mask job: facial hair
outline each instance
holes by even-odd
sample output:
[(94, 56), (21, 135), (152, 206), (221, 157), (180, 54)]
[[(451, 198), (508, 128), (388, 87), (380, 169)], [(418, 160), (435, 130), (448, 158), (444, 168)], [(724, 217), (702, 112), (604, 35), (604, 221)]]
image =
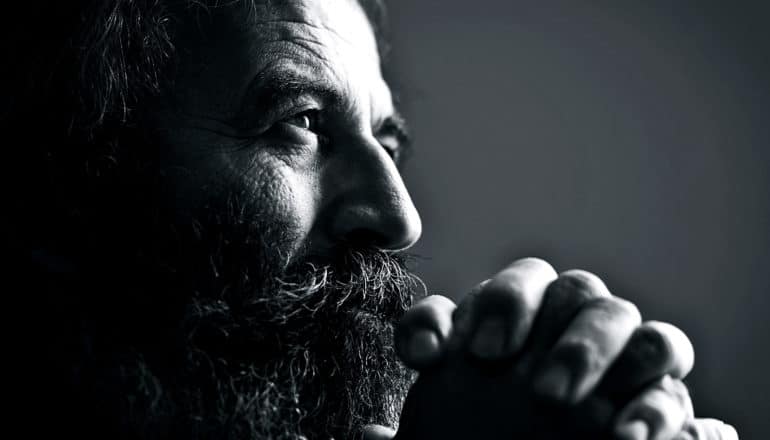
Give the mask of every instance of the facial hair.
[(221, 438), (222, 432), (240, 438), (352, 438), (365, 424), (374, 423), (395, 426), (411, 378), (397, 359), (392, 345), (393, 323), (410, 305), (414, 281), (397, 258), (384, 253), (355, 251), (347, 254), (343, 261), (321, 267), (305, 262), (305, 271), (295, 271), (293, 276), (274, 280), (269, 294), (246, 298), (236, 304), (196, 297), (186, 317), (185, 326), (190, 333), (189, 364), (192, 369), (189, 385), (183, 387), (186, 405), (183, 411), (192, 420), (205, 420), (196, 427), (204, 438)]
[[(256, 200), (227, 195), (185, 223), (177, 218), (168, 227), (174, 230), (174, 242), (161, 246), (163, 251), (143, 253), (139, 263), (150, 276), (140, 276), (119, 294), (115, 293), (107, 300), (92, 297), (90, 308), (97, 319), (85, 319), (84, 344), (90, 347), (86, 358), (79, 358), (74, 388), (83, 395), (91, 417), (102, 421), (96, 425), (116, 438), (253, 439), (356, 438), (364, 425), (374, 423), (396, 427), (403, 400), (413, 377), (398, 361), (393, 346), (393, 325), (410, 306), (420, 281), (408, 272), (404, 256), (346, 243), (320, 257), (301, 252), (287, 265), (288, 244), (296, 239), (274, 213), (266, 212)], [(156, 245), (163, 240), (151, 234), (147, 241)]]

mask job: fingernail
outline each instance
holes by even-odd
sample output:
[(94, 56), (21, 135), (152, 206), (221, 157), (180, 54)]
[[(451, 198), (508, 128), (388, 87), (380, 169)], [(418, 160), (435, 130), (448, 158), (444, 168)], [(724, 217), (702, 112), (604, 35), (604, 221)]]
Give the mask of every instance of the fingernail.
[(534, 389), (536, 393), (544, 397), (559, 401), (563, 401), (567, 399), (570, 393), (571, 381), (570, 371), (563, 365), (559, 364), (549, 366), (537, 377), (534, 383)]
[(615, 431), (616, 436), (621, 440), (646, 440), (648, 435), (648, 428), (646, 423), (641, 420), (631, 420), (620, 425)]
[(492, 359), (502, 356), (505, 342), (505, 327), (503, 319), (499, 318), (489, 318), (482, 321), (476, 330), (471, 343), (470, 349), (473, 354), (480, 358), (487, 359)]
[(422, 329), (415, 332), (411, 337), (409, 343), (409, 353), (413, 362), (421, 364), (425, 364), (434, 360), (439, 351), (440, 343), (438, 336), (435, 332), (427, 329)]

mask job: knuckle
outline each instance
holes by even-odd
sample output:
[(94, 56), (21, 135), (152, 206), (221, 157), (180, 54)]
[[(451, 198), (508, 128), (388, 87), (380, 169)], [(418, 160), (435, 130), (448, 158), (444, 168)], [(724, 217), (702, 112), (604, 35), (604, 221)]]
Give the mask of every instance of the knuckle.
[(680, 380), (674, 379), (670, 376), (666, 374), (659, 382), (659, 387), (665, 392), (683, 409), (685, 413), (691, 416), (693, 413), (692, 403), (689, 391), (686, 385)]
[(579, 295), (589, 298), (610, 297), (611, 295), (606, 285), (599, 277), (592, 273), (581, 269), (573, 269), (561, 273), (556, 281), (552, 285), (553, 289), (562, 294), (575, 295)]
[(666, 374), (661, 381), (661, 387), (666, 391), (675, 396), (680, 396), (684, 398), (689, 396), (689, 391), (686, 385), (680, 380), (674, 379), (670, 376)]
[(597, 322), (620, 322), (632, 324), (634, 328), (638, 327), (641, 322), (641, 315), (637, 307), (632, 303), (623, 299), (614, 297), (608, 298), (598, 298), (590, 301), (584, 308), (590, 309), (592, 316), (596, 317)]
[(635, 322), (640, 324), (642, 319), (640, 311), (636, 305), (630, 301), (617, 297), (613, 297), (608, 299), (619, 312), (627, 316)]
[(727, 424), (723, 424), (720, 430), (721, 437), (725, 440), (738, 440), (738, 434), (736, 429), (731, 425)]
[(653, 427), (657, 427), (657, 431), (672, 431), (676, 432), (680, 431), (685, 419), (685, 412), (669, 394), (659, 390), (655, 390), (647, 393), (636, 412)]
[(434, 323), (439, 323), (450, 318), (456, 307), (455, 303), (450, 299), (441, 295), (431, 295), (421, 302), (419, 307), (421, 315), (424, 315), (427, 320)]
[(696, 432), (697, 439), (706, 440), (738, 440), (738, 434), (734, 427), (719, 420), (715, 419), (697, 419), (695, 422), (695, 429), (692, 431)]
[(527, 265), (538, 266), (542, 270), (546, 270), (555, 273), (555, 269), (546, 261), (540, 258), (536, 257), (527, 257), (516, 260), (513, 264), (520, 265)]

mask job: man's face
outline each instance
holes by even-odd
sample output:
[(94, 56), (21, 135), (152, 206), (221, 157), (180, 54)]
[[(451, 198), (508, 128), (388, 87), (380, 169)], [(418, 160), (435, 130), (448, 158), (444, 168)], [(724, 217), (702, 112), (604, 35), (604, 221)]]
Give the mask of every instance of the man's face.
[[(181, 16), (176, 43), (179, 59), (174, 84), (146, 118), (151, 142), (159, 144), (161, 202), (149, 214), (155, 232), (137, 255), (165, 275), (149, 292), (139, 280), (137, 289), (108, 299), (128, 316), (127, 320), (99, 322), (98, 335), (110, 334), (102, 327), (115, 325), (117, 334), (128, 334), (130, 357), (118, 352), (119, 393), (130, 396), (132, 419), (118, 422), (149, 431), (163, 426), (185, 438), (243, 438), (348, 437), (365, 423), (394, 423), (410, 376), (397, 361), (392, 346), (392, 324), (409, 306), (415, 283), (396, 252), (412, 245), (420, 237), (421, 222), (395, 165), (403, 149), (404, 129), (382, 75), (375, 37), (363, 9), (353, 0), (309, 0), (284, 2), (237, 2), (214, 8), (188, 10)], [(159, 311), (156, 321), (135, 319), (129, 305), (146, 316), (146, 304)], [(168, 323), (164, 310), (175, 310), (174, 304), (185, 307), (177, 324)], [(139, 341), (128, 328), (148, 336)], [(157, 393), (146, 383), (162, 384)], [(115, 350), (107, 339), (109, 357)], [(167, 309), (158, 305), (170, 298)]]
[(411, 246), (421, 234), (420, 219), (395, 165), (401, 154), (404, 126), (393, 105), (390, 91), (382, 76), (375, 37), (364, 11), (355, 0), (258, 2), (252, 7), (213, 9), (211, 18), (188, 19), (182, 32), (182, 59), (174, 92), (175, 108), (159, 116), (171, 151), (169, 162), (190, 174), (177, 180), (177, 203), (183, 207), (201, 205), (200, 197), (219, 191), (236, 191), (253, 202), (257, 211), (275, 216), (269, 220), (283, 225), (292, 236), (281, 250), (287, 265), (298, 254), (325, 255), (344, 242), (396, 251)]

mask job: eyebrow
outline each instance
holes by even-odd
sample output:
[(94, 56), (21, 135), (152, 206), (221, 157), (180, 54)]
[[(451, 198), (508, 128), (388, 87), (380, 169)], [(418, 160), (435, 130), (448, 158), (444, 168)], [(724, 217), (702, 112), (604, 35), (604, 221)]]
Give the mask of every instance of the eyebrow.
[[(276, 109), (281, 101), (288, 97), (306, 95), (312, 96), (332, 107), (343, 105), (344, 98), (334, 86), (321, 75), (314, 75), (304, 72), (302, 68), (290, 67), (283, 65), (277, 66), (273, 64), (266, 67), (258, 72), (247, 87), (241, 109), (251, 107), (255, 114), (268, 114)], [(403, 115), (394, 107), (393, 113), (379, 121), (373, 130), (376, 137), (391, 136), (398, 142), (399, 147), (400, 165), (413, 151), (413, 146), (409, 128)], [(314, 67), (302, 64), (308, 70), (312, 72)], [(242, 115), (250, 113), (241, 111)]]
[(268, 66), (258, 73), (248, 85), (241, 106), (242, 111), (250, 107), (259, 114), (268, 113), (278, 107), (278, 103), (284, 98), (293, 96), (308, 95), (313, 96), (320, 100), (334, 104), (341, 102), (341, 96), (329, 82), (315, 76), (311, 76), (296, 68)]

